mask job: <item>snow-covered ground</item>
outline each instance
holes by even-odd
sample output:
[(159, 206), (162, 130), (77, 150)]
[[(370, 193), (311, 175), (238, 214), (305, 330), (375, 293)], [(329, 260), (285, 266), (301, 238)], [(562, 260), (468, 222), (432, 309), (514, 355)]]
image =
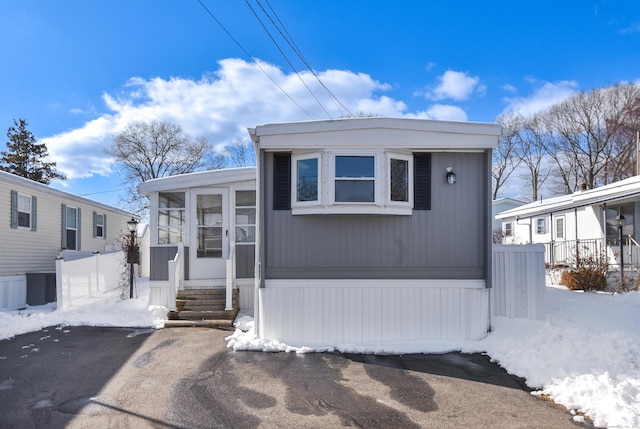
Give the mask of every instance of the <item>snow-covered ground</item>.
[[(355, 346), (346, 344), (335, 348), (339, 351), (369, 353), (434, 353), (458, 350), (464, 352), (485, 352), (510, 373), (524, 378), (537, 395), (546, 395), (574, 412), (576, 421), (583, 419), (582, 414), (588, 416), (597, 427), (622, 428), (640, 428), (640, 291), (619, 295), (572, 292), (560, 286), (548, 286), (547, 291), (547, 321), (537, 321), (493, 317), (493, 331), (483, 341), (414, 343), (410, 342), (388, 344), (383, 347), (373, 344)], [(100, 300), (94, 300), (67, 310), (54, 310), (54, 306), (29, 307), (25, 310), (0, 313), (0, 340), (54, 325), (81, 326), (162, 327), (166, 316), (166, 308), (148, 306), (148, 281), (141, 279), (137, 284), (139, 298), (122, 300), (118, 290)], [(257, 339), (253, 332), (253, 319), (246, 314), (236, 320), (237, 331), (228, 338), (228, 347), (237, 350), (251, 350), (307, 352), (328, 350), (294, 346)]]

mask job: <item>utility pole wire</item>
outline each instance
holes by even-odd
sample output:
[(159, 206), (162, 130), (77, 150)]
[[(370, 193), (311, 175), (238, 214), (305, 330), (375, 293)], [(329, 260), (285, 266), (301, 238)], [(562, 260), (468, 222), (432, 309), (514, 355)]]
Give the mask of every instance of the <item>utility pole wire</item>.
[(329, 118), (333, 119), (331, 115), (309, 87), (281, 48), (254, 9), (251, 5), (248, 0), (245, 0), (245, 2), (267, 34), (278, 50), (308, 91)]
[(302, 111), (311, 119), (315, 119), (311, 115), (290, 96), (264, 69), (254, 57), (249, 54), (249, 53), (233, 36), (224, 26), (210, 10), (205, 6), (201, 0), (197, 0), (197, 1), (222, 29), (240, 49), (244, 52), (246, 56), (254, 62), (257, 66), (278, 88), (282, 93), (286, 96)]
[[(316, 73), (304, 56), (282, 22), (277, 13), (270, 4), (269, 0), (265, 0), (266, 4), (273, 14), (278, 22), (279, 26), (273, 20), (269, 14), (262, 5), (259, 0), (255, 2), (260, 6), (263, 11), (290, 46), (307, 68), (313, 75), (331, 98), (336, 106), (342, 113), (347, 112), (348, 116), (354, 117), (353, 113), (342, 103), (324, 83)], [(282, 32), (280, 29), (282, 26)]]

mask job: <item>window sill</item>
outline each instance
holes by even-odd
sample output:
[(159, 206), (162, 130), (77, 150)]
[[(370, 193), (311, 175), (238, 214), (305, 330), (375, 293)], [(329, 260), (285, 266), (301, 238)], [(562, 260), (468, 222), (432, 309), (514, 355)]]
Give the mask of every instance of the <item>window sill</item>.
[(304, 207), (292, 208), (292, 215), (321, 215), (344, 214), (357, 214), (361, 215), (365, 214), (388, 215), (395, 215), (408, 216), (412, 215), (413, 209), (410, 207), (392, 207), (388, 206), (384, 207), (379, 206), (359, 205), (332, 205), (334, 206), (320, 207)]

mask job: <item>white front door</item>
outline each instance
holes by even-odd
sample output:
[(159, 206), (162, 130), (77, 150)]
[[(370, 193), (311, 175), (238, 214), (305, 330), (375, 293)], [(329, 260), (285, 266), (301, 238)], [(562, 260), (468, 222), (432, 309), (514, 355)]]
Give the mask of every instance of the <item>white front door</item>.
[(189, 254), (189, 276), (192, 280), (215, 279), (225, 278), (225, 267), (229, 249), (228, 248), (229, 221), (228, 217), (228, 190), (220, 188), (211, 188), (203, 190), (195, 190), (191, 193), (190, 210), (190, 218), (191, 232)]

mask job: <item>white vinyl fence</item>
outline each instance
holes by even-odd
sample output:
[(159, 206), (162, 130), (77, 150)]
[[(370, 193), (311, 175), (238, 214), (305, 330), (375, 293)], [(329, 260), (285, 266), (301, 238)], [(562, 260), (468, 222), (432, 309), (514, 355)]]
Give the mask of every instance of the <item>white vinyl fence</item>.
[(126, 267), (124, 251), (105, 254), (96, 254), (90, 257), (69, 261), (62, 259), (56, 259), (56, 278), (57, 308), (65, 308), (86, 303), (88, 298), (95, 298), (120, 287)]
[(493, 285), (491, 291), (491, 297), (492, 315), (512, 318), (521, 317), (536, 320), (542, 320), (546, 319), (545, 298), (546, 283), (545, 272), (545, 248), (543, 244), (534, 244), (530, 245), (493, 245)]
[(25, 307), (27, 298), (27, 284), (26, 275), (15, 275), (13, 276), (4, 276), (0, 277), (0, 310), (13, 310)]

